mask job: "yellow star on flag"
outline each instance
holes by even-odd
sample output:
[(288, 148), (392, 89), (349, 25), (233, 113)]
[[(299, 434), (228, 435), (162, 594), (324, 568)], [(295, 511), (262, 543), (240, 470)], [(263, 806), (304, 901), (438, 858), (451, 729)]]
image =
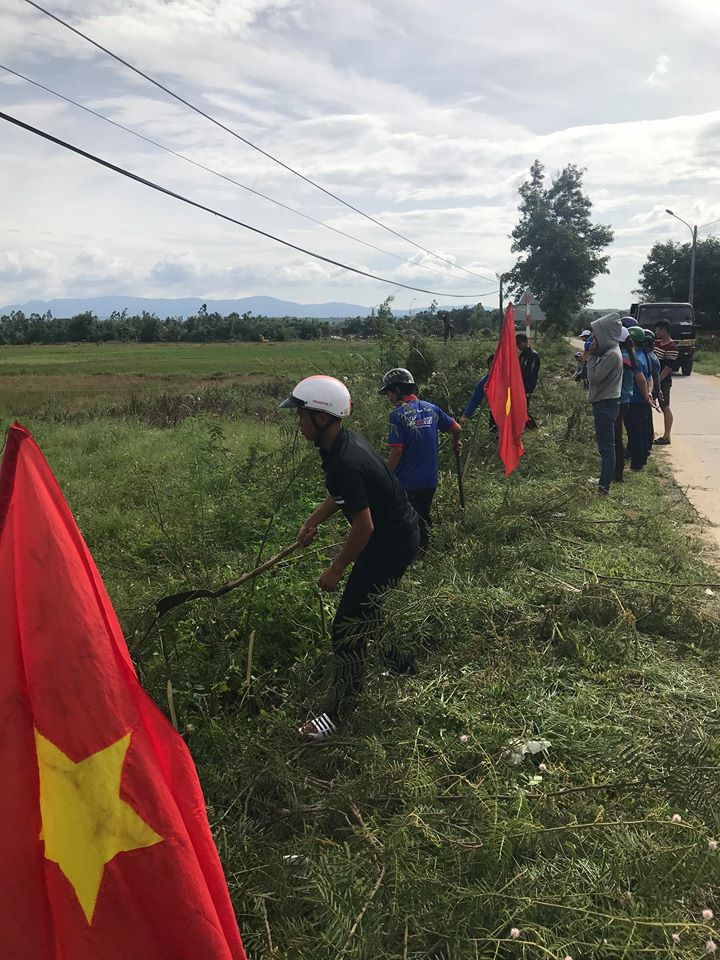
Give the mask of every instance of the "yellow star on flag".
[(42, 826), (41, 837), (44, 842), (46, 859), (56, 863), (73, 888), (87, 920), (91, 925), (105, 866), (119, 853), (154, 845), (163, 839), (144, 822), (130, 805), (120, 798), (120, 785), (123, 765), (130, 742), (131, 733), (105, 748), (76, 763), (35, 730), (39, 771)]
[(508, 385), (507, 392), (506, 406), (505, 409), (506, 415), (508, 417), (512, 406), (511, 389)]

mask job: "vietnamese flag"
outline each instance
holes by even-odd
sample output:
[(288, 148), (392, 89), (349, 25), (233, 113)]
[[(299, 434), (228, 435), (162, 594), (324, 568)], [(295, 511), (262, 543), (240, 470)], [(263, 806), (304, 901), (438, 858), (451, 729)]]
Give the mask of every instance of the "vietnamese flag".
[(485, 389), (485, 394), (499, 432), (499, 452), (505, 467), (506, 477), (515, 470), (524, 451), (521, 439), (528, 417), (526, 396), (519, 363), (515, 329), (513, 304), (509, 303), (505, 312), (504, 322), (488, 382)]
[(0, 879), (0, 945), (7, 960), (245, 960), (244, 952), (193, 762), (183, 741), (140, 686), (114, 612), (97, 569), (48, 464), (28, 431), (16, 423), (9, 431), (0, 476), (0, 847), (4, 861)]

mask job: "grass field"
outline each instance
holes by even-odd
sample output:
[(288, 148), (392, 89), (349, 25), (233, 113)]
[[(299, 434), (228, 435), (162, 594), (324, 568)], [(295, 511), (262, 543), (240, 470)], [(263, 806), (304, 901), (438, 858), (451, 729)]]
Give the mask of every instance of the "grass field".
[(55, 400), (71, 410), (90, 406), (100, 398), (123, 399), (135, 393), (147, 394), (168, 390), (188, 391), (202, 386), (254, 382), (281, 374), (301, 376), (335, 364), (338, 358), (353, 352), (365, 352), (373, 347), (364, 342), (326, 341), (321, 342), (294, 341), (283, 343), (248, 344), (235, 342), (224, 344), (74, 344), (50, 346), (0, 347), (0, 412), (12, 408), (28, 413)]
[[(180, 608), (146, 636), (154, 599), (190, 586), (221, 584), (293, 540), (300, 523), (324, 494), (316, 452), (298, 441), (291, 415), (275, 411), (278, 400), (300, 375), (321, 370), (346, 377), (355, 398), (353, 424), (381, 447), (389, 409), (376, 392), (382, 370), (411, 362), (409, 345), (395, 339), (378, 345), (296, 344), (247, 346), (2, 349), (0, 409), (5, 421), (21, 412), (55, 470), (116, 605), (143, 683), (166, 712), (165, 682), (172, 680), (181, 728), (195, 757), (246, 947), (253, 960), (622, 960), (651, 957), (696, 960), (719, 932), (703, 910), (720, 911), (718, 785), (720, 773), (720, 613), (713, 570), (703, 565), (697, 516), (654, 464), (599, 501), (586, 479), (597, 474), (597, 457), (586, 398), (568, 375), (568, 346), (544, 345), (542, 378), (533, 409), (541, 427), (526, 436), (526, 452), (518, 472), (504, 479), (484, 414), (471, 421), (465, 516), (458, 510), (452, 460), (443, 450), (432, 549), (391, 596), (381, 636), (370, 654), (367, 690), (335, 743), (320, 750), (299, 745), (295, 729), (323, 696), (328, 666), (328, 627), (337, 598), (319, 594), (314, 584), (346, 528), (335, 517), (317, 545), (242, 592)], [(482, 368), (488, 343), (416, 344), (429, 371), (425, 395), (458, 412)], [(380, 650), (398, 640), (419, 655), (420, 674), (405, 681), (384, 677)], [(548, 749), (513, 766), (504, 755), (510, 743), (545, 737)], [(107, 398), (105, 377), (114, 385), (149, 381), (148, 391)], [(40, 386), (43, 377), (54, 389), (51, 402)]]
[(694, 361), (694, 370), (700, 373), (711, 375), (720, 375), (720, 334), (716, 331), (701, 331), (698, 336), (697, 343), (697, 350)]

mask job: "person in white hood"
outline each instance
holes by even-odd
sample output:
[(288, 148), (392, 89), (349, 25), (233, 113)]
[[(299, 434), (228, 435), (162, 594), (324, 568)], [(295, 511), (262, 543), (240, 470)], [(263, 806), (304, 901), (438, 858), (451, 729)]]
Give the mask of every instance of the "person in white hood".
[(588, 401), (592, 404), (597, 442), (601, 463), (598, 493), (605, 496), (609, 493), (615, 470), (615, 424), (619, 411), (622, 380), (622, 358), (619, 345), (622, 326), (620, 314), (612, 313), (599, 318), (591, 323), (592, 337), (587, 364), (588, 390)]

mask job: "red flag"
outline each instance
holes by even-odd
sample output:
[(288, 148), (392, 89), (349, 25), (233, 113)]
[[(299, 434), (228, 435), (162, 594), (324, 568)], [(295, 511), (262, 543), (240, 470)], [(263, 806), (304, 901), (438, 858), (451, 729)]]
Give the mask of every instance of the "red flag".
[(0, 846), (5, 864), (0, 876), (0, 937), (5, 958), (29, 960), (246, 960), (194, 765), (184, 742), (141, 688), (116, 617), (96, 567), (47, 462), (27, 430), (16, 424), (10, 429), (0, 475), (0, 755), (3, 785), (0, 802)]
[(516, 340), (513, 303), (509, 303), (505, 312), (504, 323), (485, 392), (491, 411), (499, 432), (499, 452), (505, 467), (505, 475), (508, 476), (518, 465), (524, 450), (521, 437), (528, 418), (527, 403), (519, 362)]

